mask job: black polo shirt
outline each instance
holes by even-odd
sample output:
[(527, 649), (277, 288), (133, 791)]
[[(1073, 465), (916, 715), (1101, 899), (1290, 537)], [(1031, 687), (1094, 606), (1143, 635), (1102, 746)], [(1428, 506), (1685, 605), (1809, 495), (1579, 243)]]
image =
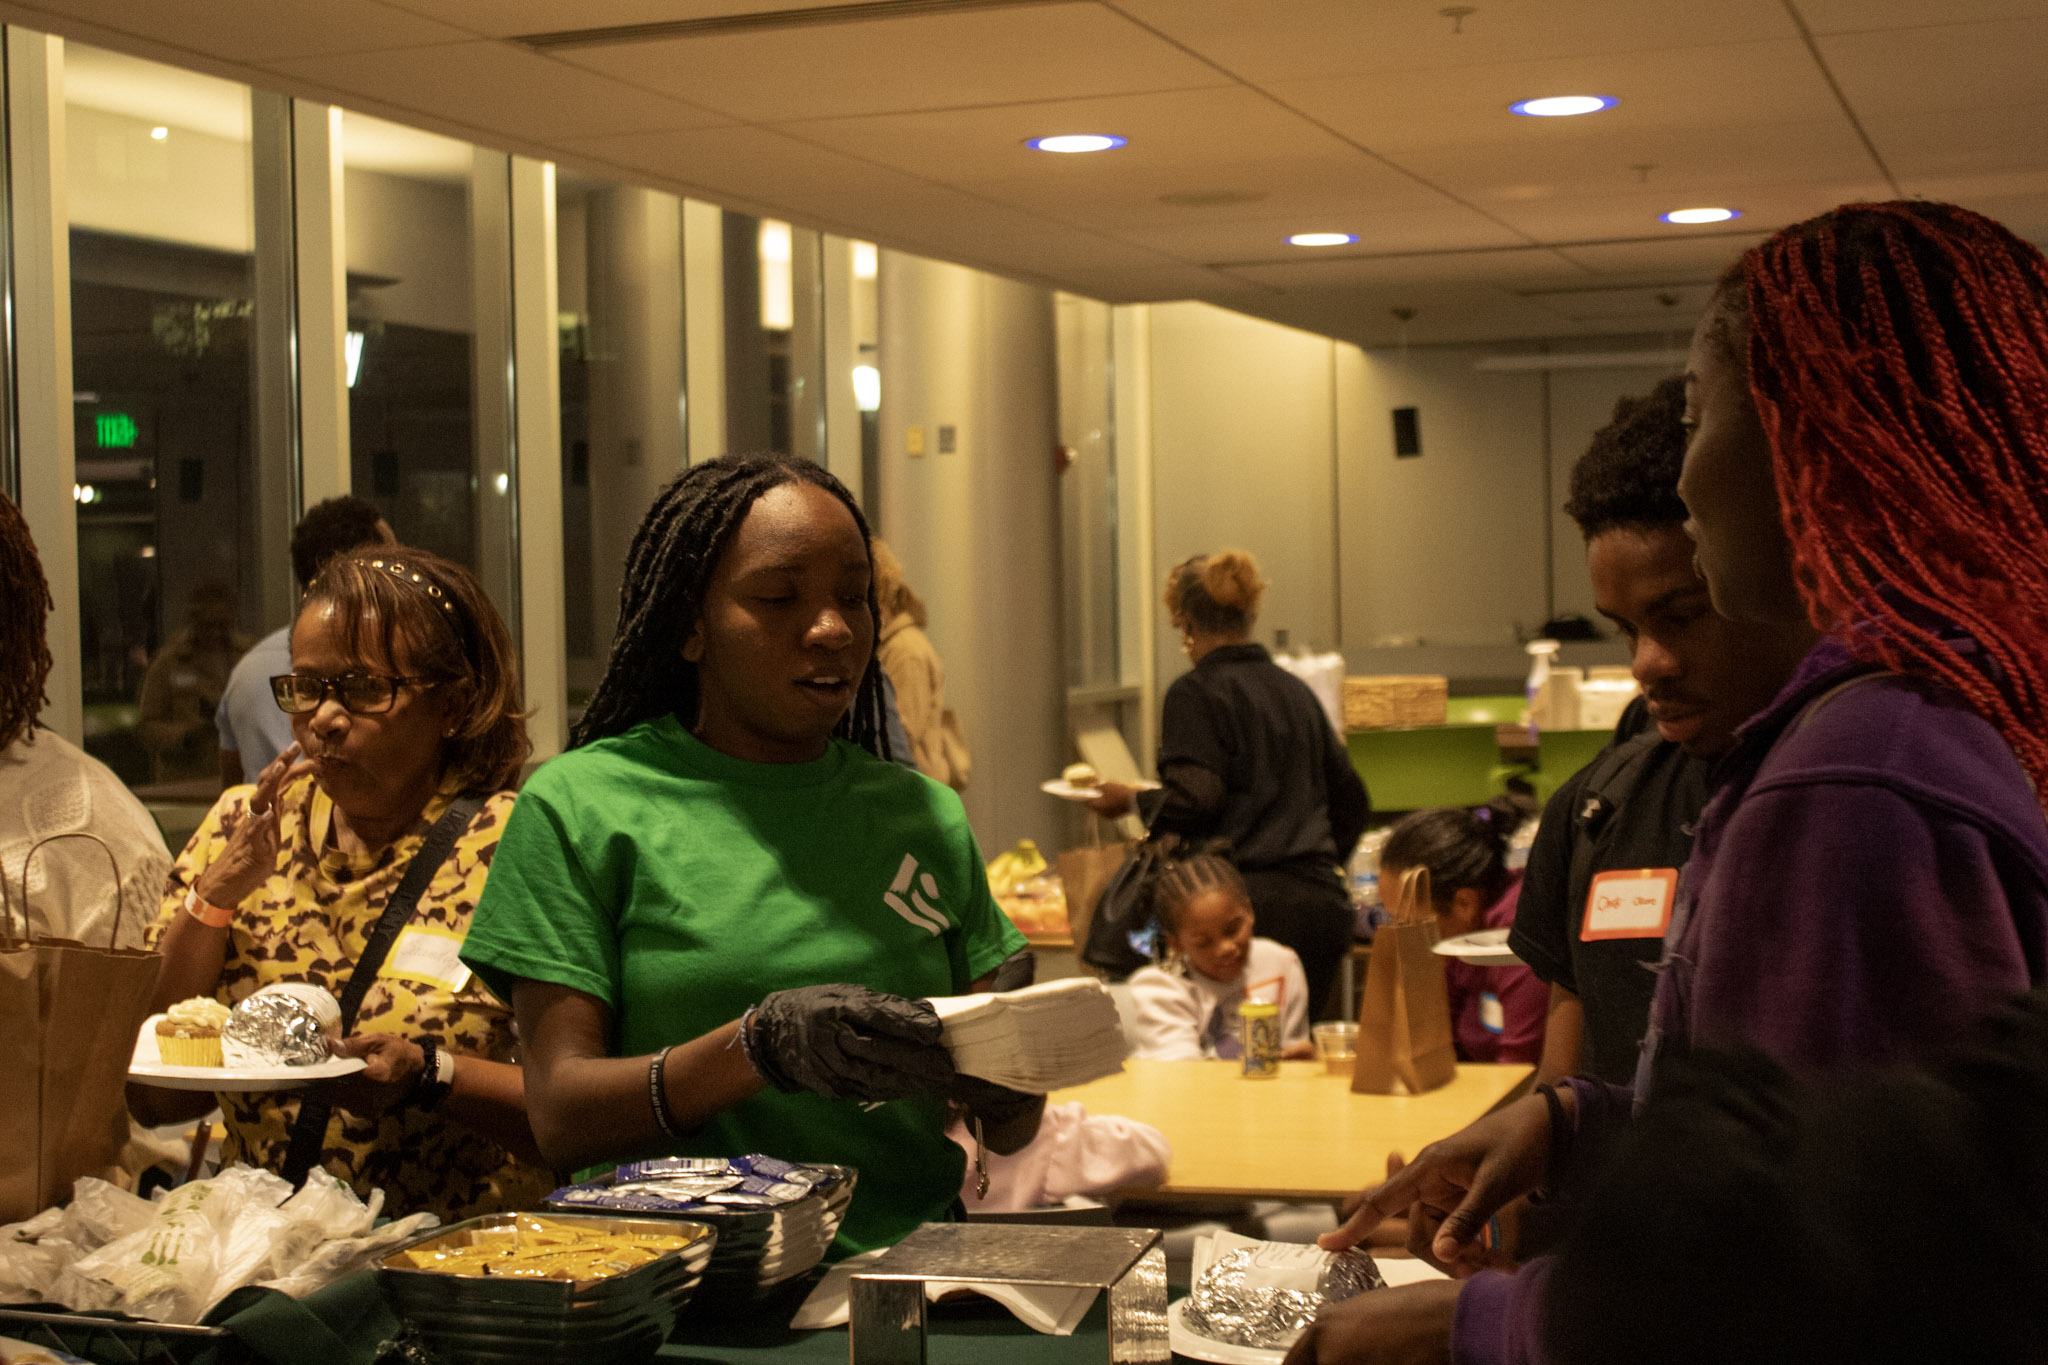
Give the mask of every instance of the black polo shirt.
[(1631, 1083), (1655, 985), (1662, 937), (1585, 940), (1581, 936), (1591, 880), (1603, 871), (1683, 867), (1691, 852), (1694, 828), (1707, 798), (1710, 764), (1649, 732), (1612, 744), (1554, 794), (1544, 810), (1524, 876), (1509, 947), (1541, 977), (1578, 995), (1585, 1013), (1579, 1072), (1616, 1084)]

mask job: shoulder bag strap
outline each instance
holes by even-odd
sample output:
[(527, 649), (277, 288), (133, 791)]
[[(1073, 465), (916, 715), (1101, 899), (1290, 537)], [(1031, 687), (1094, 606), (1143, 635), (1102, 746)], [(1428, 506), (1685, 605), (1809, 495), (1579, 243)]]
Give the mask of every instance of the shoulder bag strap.
[[(431, 827), (387, 903), (339, 999), (343, 1037), (353, 1032), (357, 1013), (402, 928), (410, 920), (422, 894), (483, 805), (485, 797), (469, 794), (458, 797)], [(333, 1106), (329, 1102), (309, 1096), (303, 1099), (298, 1117), (293, 1126), (282, 1174), (295, 1188), (300, 1187), (320, 1155)]]

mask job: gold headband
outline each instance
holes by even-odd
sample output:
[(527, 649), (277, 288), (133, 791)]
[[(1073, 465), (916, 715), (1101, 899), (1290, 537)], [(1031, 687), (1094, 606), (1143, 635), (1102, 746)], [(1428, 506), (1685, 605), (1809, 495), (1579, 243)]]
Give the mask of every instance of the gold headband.
[(417, 570), (408, 571), (403, 563), (376, 558), (367, 561), (370, 567), (384, 571), (399, 579), (421, 587), (443, 610), (453, 616), (454, 608), (452, 603), (435, 584), (429, 581)]

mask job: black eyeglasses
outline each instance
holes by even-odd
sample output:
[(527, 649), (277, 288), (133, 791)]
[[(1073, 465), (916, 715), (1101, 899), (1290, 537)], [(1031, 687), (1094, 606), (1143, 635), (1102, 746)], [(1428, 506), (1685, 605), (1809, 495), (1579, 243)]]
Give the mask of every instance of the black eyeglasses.
[(390, 710), (402, 685), (429, 687), (435, 684), (433, 680), (377, 674), (345, 674), (331, 679), (295, 673), (273, 676), (270, 680), (272, 693), (278, 707), (288, 714), (305, 714), (317, 710), (332, 693), (347, 712), (360, 715), (379, 714)]

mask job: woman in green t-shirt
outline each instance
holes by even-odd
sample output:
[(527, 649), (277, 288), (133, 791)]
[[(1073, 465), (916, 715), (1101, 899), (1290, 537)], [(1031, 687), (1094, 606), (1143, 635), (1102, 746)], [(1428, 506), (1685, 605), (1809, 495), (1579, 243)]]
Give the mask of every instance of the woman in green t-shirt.
[(953, 1207), (965, 1155), (943, 1136), (948, 1099), (968, 1106), (995, 1151), (1016, 1150), (1034, 1135), (1043, 1100), (954, 1074), (929, 997), (986, 989), (1025, 943), (995, 905), (957, 795), (886, 758), (868, 528), (845, 488), (818, 465), (781, 456), (722, 458), (684, 471), (659, 496), (629, 548), (617, 635), (604, 677), (567, 753), (543, 766), (525, 786), (499, 844), (462, 956), (514, 1008), (523, 1041), (528, 1110), (543, 1153), (564, 1170), (661, 1153), (731, 1155), (752, 1152), (859, 1167), (860, 1181), (839, 1240), (842, 1252), (887, 1244)]

